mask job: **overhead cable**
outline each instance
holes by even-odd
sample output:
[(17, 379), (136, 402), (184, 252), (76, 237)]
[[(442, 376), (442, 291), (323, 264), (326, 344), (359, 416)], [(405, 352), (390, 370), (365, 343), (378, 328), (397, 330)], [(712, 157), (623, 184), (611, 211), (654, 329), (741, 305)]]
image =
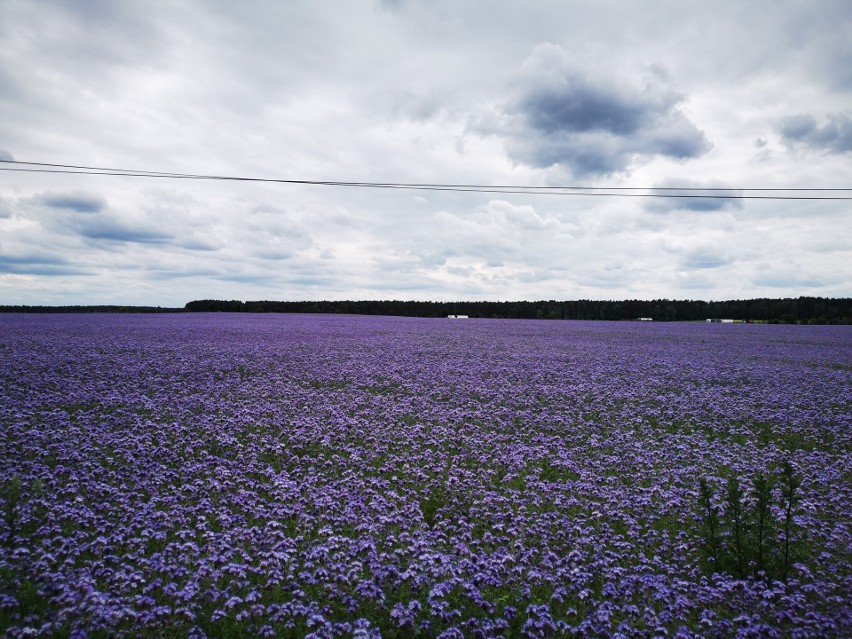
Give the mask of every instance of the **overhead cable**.
[[(503, 194), (667, 198), (686, 198), (742, 200), (852, 200), (852, 196), (832, 195), (801, 195), (807, 193), (851, 192), (852, 188), (744, 188), (722, 187), (669, 186), (635, 187), (578, 186), (572, 185), (552, 186), (460, 184), (372, 182), (291, 179), (194, 174), (34, 162), (0, 159), (0, 163), (17, 166), (0, 166), (0, 171), (113, 176), (169, 179), (202, 180), (288, 184), (315, 186), (331, 186), (356, 188), (392, 189)], [(781, 193), (797, 193), (791, 195)]]

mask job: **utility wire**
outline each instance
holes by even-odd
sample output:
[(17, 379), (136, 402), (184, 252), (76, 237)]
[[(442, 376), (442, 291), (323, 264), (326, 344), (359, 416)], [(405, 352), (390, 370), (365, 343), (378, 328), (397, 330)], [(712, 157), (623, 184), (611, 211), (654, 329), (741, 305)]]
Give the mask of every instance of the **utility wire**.
[[(116, 176), (131, 177), (275, 183), (318, 186), (332, 186), (357, 188), (393, 189), (506, 194), (620, 197), (688, 198), (742, 200), (747, 199), (776, 200), (852, 200), (852, 196), (806, 195), (756, 195), (752, 193), (805, 192), (849, 192), (852, 188), (742, 188), (720, 187), (616, 187), (560, 186), (494, 185), (464, 184), (399, 183), (328, 181), (190, 174), (153, 171), (5, 160), (0, 159), (0, 163), (18, 165), (14, 167), (0, 166), (0, 171)], [(635, 191), (652, 191), (648, 193), (639, 193)]]
[(852, 188), (749, 188), (727, 187), (685, 187), (680, 186), (668, 187), (605, 187), (583, 186), (539, 186), (515, 185), (446, 184), (412, 183), (378, 183), (323, 181), (290, 180), (266, 178), (254, 178), (190, 174), (117, 168), (111, 168), (6, 160), (0, 160), (4, 163), (44, 167), (53, 167), (67, 169), (78, 169), (96, 172), (107, 172), (123, 174), (128, 173), (137, 174), (204, 179), (248, 180), (269, 181), (293, 183), (347, 185), (374, 185), (408, 187), (440, 187), (475, 188), (561, 189), (596, 190), (647, 190), (742, 191), (852, 191)]

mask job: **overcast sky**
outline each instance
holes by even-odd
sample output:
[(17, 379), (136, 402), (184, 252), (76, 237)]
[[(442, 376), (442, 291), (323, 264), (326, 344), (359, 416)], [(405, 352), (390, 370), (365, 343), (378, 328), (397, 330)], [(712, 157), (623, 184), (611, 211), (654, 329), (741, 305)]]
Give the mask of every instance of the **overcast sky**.
[[(204, 174), (311, 180), (437, 183), (725, 188), (852, 188), (852, 4), (847, 0), (654, 1), (470, 0), (225, 1), (0, 0), (0, 159)], [(852, 201), (721, 200), (485, 194), (3, 172), (0, 176), (0, 304), (126, 304), (176, 306), (201, 298), (256, 300), (357, 299), (491, 300), (672, 298), (693, 299), (852, 295)]]

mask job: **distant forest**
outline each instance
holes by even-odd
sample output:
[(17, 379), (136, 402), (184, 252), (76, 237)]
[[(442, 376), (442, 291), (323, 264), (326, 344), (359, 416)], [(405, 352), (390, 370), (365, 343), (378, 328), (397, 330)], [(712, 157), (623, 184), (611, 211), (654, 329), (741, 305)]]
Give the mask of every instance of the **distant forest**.
[(852, 324), (852, 298), (831, 298), (801, 297), (782, 299), (755, 299), (712, 302), (684, 300), (566, 301), (518, 301), (494, 302), (488, 301), (454, 302), (398, 301), (247, 301), (199, 300), (186, 303), (185, 310), (192, 312), (300, 313), (383, 315), (422, 317), (445, 317), (449, 315), (466, 315), (473, 318), (608, 320), (635, 320), (641, 318), (651, 318), (656, 321), (697, 321), (711, 318), (773, 323), (830, 324)]
[(449, 315), (465, 315), (472, 318), (610, 320), (635, 320), (648, 317), (656, 321), (699, 321), (709, 319), (730, 319), (766, 323), (807, 324), (852, 324), (852, 298), (799, 297), (780, 299), (767, 298), (711, 302), (688, 300), (651, 300), (599, 301), (587, 300), (565, 301), (510, 301), (502, 302), (480, 301), (433, 302), (419, 301), (271, 301), (199, 300), (189, 302), (182, 308), (111, 305), (38, 306), (12, 305), (0, 306), (0, 313), (171, 313), (194, 312), (289, 313), (384, 315), (418, 317), (445, 317)]

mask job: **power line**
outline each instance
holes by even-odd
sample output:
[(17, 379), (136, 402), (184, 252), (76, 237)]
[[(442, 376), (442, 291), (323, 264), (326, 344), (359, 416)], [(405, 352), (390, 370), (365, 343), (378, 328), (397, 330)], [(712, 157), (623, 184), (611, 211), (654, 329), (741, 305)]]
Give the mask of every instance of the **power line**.
[(678, 186), (666, 187), (662, 186), (652, 187), (606, 187), (584, 186), (540, 186), (516, 185), (447, 184), (415, 183), (389, 183), (289, 180), (283, 179), (204, 175), (117, 168), (112, 168), (7, 160), (0, 160), (4, 163), (68, 169), (78, 169), (95, 172), (111, 172), (137, 174), (141, 176), (162, 176), (204, 179), (249, 180), (294, 183), (348, 185), (373, 185), (407, 187), (433, 187), (486, 188), (553, 189), (606, 190), (663, 190), (692, 191), (852, 191), (852, 188), (751, 188), (729, 187), (694, 187)]
[[(0, 160), (0, 163), (22, 165), (18, 167), (0, 166), (0, 171), (133, 177), (169, 179), (181, 179), (273, 183), (318, 186), (331, 186), (356, 188), (392, 189), (505, 194), (621, 197), (688, 198), (740, 200), (750, 199), (761, 200), (852, 200), (852, 196), (806, 195), (761, 195), (753, 193), (826, 192), (849, 192), (852, 188), (753, 188), (666, 186), (648, 187), (543, 186), (416, 183), (397, 183), (305, 180), (177, 173), (167, 172), (6, 160)], [(642, 193), (636, 191), (651, 191)]]

